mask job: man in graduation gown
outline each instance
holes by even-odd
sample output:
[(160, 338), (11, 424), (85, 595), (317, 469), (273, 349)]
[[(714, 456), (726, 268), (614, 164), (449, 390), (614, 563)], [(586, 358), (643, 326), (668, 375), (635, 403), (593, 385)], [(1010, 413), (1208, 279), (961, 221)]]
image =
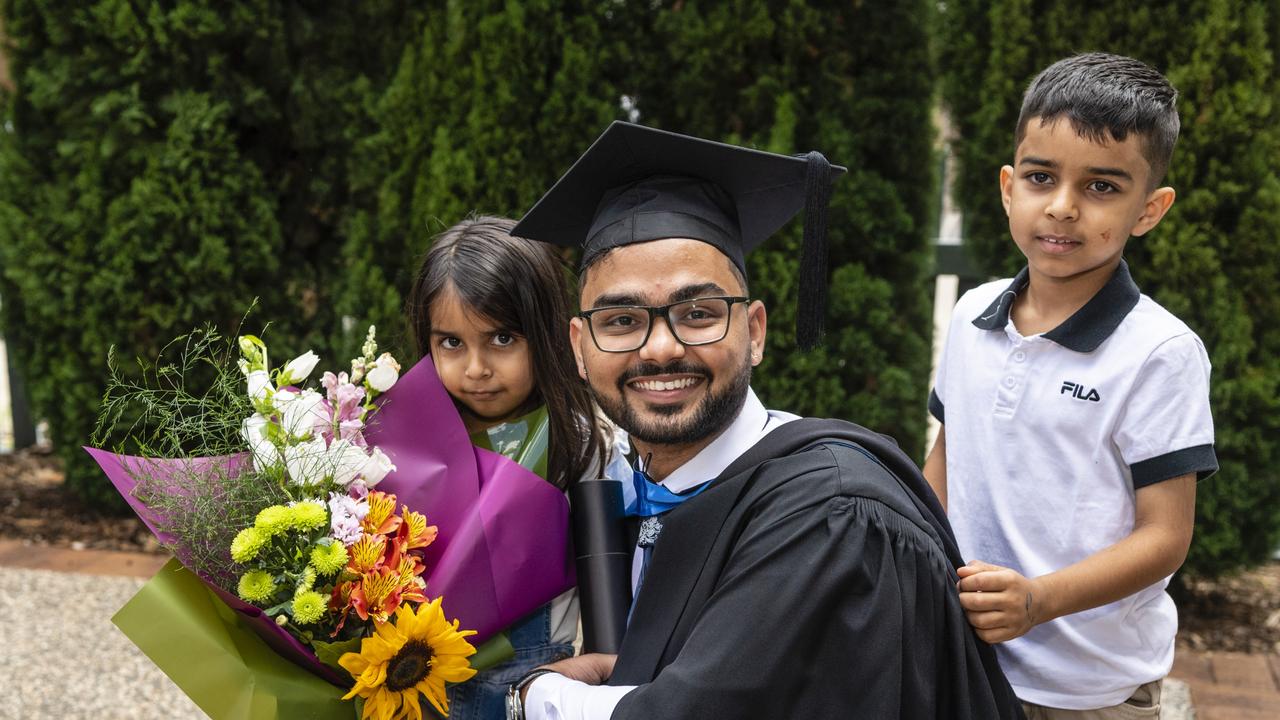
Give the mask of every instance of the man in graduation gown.
[(823, 229), (828, 187), (842, 171), (816, 153), (795, 159), (616, 122), (514, 229), (517, 236), (584, 247), (581, 315), (573, 320), (571, 337), (580, 368), (603, 412), (629, 433), (642, 480), (630, 508), (646, 517), (631, 577), (635, 598), (619, 655), (588, 654), (542, 668), (513, 686), (508, 713), (529, 718), (977, 718), (1021, 718), (1019, 706), (990, 649), (975, 636), (958, 601), (955, 567), (963, 564), (942, 510), (914, 465), (891, 440), (844, 421), (806, 419), (765, 409), (750, 388), (751, 369), (763, 358), (768, 318), (763, 303), (749, 299), (743, 255), (806, 207), (799, 336), (809, 346), (820, 334), (825, 276)]

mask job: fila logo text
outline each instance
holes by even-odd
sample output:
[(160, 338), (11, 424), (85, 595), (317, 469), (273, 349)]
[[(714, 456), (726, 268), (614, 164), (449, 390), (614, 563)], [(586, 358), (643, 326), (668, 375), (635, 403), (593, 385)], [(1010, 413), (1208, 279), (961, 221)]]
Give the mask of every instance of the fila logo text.
[(1060, 390), (1060, 394), (1068, 394), (1076, 399), (1095, 402), (1100, 402), (1100, 395), (1096, 389), (1086, 389), (1083, 385), (1069, 381), (1065, 381)]

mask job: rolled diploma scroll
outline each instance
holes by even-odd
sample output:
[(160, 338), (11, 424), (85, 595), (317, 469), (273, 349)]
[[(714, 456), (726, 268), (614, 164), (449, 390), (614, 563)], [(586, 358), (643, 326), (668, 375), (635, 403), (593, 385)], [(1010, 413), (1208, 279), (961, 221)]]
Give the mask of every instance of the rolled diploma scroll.
[(608, 479), (580, 481), (570, 489), (570, 496), (577, 577), (583, 628), (583, 651), (616, 654), (621, 645), (631, 600), (630, 575), (631, 554), (624, 523), (622, 488), (621, 482)]

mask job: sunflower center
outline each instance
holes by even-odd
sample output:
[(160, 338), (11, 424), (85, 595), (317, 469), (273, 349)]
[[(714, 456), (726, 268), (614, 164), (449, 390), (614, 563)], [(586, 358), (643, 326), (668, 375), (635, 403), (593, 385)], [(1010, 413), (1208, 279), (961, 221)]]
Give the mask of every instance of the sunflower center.
[(387, 670), (386, 687), (393, 691), (402, 691), (415, 686), (430, 674), (434, 652), (428, 644), (419, 640), (409, 640), (391, 660)]

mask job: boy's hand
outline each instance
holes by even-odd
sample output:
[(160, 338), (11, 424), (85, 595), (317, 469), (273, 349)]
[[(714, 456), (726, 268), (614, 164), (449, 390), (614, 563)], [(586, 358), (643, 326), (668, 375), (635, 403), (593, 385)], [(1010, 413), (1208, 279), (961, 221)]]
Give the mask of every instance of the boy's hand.
[(1043, 598), (1038, 597), (1040, 589), (1035, 580), (1029, 579), (1014, 570), (975, 560), (957, 569), (960, 580), (958, 585), (960, 601), (968, 619), (979, 637), (987, 643), (997, 643), (1020, 637), (1038, 623)]

